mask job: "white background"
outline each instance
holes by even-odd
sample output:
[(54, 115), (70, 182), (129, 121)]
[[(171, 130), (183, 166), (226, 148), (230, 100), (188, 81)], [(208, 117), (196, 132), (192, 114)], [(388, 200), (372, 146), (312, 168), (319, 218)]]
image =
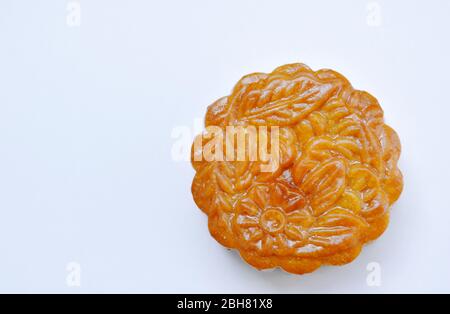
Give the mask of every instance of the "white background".
[[(0, 5), (0, 292), (242, 292), (288, 293), (335, 292), (450, 292), (450, 264), (449, 147), (450, 1), (378, 1), (372, 6), (369, 1), (145, 1), (81, 0), (81, 24), (73, 26), (64, 0), (1, 0)], [(387, 122), (399, 132), (403, 147), (400, 165), (405, 177), (405, 189), (399, 201), (393, 206), (390, 226), (382, 237), (365, 248), (356, 261), (343, 267), (324, 267), (310, 275), (296, 276), (279, 271), (259, 272), (246, 265), (235, 252), (225, 250), (208, 235), (206, 216), (192, 202), (190, 186), (194, 172), (188, 161), (174, 162), (171, 150), (177, 140), (171, 137), (175, 127), (193, 128), (195, 119), (203, 116), (208, 104), (229, 92), (236, 81), (245, 74), (257, 71), (269, 72), (279, 65), (301, 61), (316, 69), (331, 68), (344, 74), (356, 88), (366, 90), (378, 98), (384, 109)], [(81, 265), (81, 287), (67, 286), (67, 265), (70, 261)], [(381, 287), (367, 286), (367, 264), (377, 261), (381, 268)]]

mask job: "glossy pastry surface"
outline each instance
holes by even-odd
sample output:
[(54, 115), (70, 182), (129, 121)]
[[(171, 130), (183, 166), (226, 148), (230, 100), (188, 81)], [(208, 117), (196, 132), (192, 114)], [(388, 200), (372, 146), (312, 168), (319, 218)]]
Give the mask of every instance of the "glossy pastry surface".
[[(243, 259), (258, 269), (282, 268), (289, 272), (301, 274), (313, 271), (322, 265), (343, 265), (356, 258), (364, 244), (379, 237), (388, 225), (390, 207), (399, 197), (403, 187), (402, 175), (397, 166), (401, 148), (399, 139), (395, 131), (384, 123), (383, 112), (377, 100), (366, 92), (355, 90), (343, 76), (331, 70), (314, 71), (302, 64), (289, 64), (278, 68), (269, 74), (256, 73), (245, 76), (236, 85), (231, 94), (218, 100), (207, 108), (205, 123), (207, 131), (197, 137), (192, 149), (192, 163), (196, 173), (192, 186), (194, 201), (207, 214), (210, 233), (223, 246), (238, 250)], [(260, 156), (256, 159), (250, 157), (251, 138), (247, 130), (247, 145), (244, 149), (245, 158), (205, 158), (205, 151), (216, 153), (220, 149), (229, 153), (230, 147), (239, 155), (236, 142), (227, 147), (228, 129), (231, 126), (256, 130), (258, 135), (261, 130), (267, 131), (267, 149), (273, 151), (277, 138), (277, 161)], [(224, 144), (212, 147), (212, 131), (222, 130)]]

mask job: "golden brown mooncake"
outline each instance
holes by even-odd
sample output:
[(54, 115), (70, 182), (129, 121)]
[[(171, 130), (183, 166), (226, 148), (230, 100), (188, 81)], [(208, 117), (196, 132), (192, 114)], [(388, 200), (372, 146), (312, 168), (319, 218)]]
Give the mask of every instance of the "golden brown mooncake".
[[(208, 224), (211, 235), (225, 247), (238, 250), (242, 258), (257, 269), (281, 268), (291, 273), (300, 274), (311, 272), (323, 265), (342, 265), (350, 262), (358, 256), (364, 244), (379, 237), (388, 225), (390, 207), (399, 197), (403, 187), (402, 175), (397, 166), (401, 149), (399, 139), (395, 131), (384, 123), (383, 112), (377, 100), (367, 92), (355, 90), (346, 78), (332, 70), (313, 71), (304, 64), (290, 64), (279, 67), (269, 74), (255, 73), (243, 77), (235, 86), (231, 94), (218, 100), (208, 107), (205, 124), (208, 129), (227, 131), (228, 126), (263, 128), (269, 133), (277, 131), (279, 152), (277, 165), (268, 171), (261, 166), (272, 163), (269, 159), (250, 159), (249, 146), (245, 150), (245, 158), (205, 158), (205, 150), (215, 153), (226, 145), (208, 146), (214, 137), (207, 131), (197, 137), (192, 149), (192, 163), (196, 173), (192, 186), (192, 193), (196, 203), (208, 216)], [(274, 142), (267, 141), (269, 150)], [(230, 149), (237, 149), (234, 142)]]

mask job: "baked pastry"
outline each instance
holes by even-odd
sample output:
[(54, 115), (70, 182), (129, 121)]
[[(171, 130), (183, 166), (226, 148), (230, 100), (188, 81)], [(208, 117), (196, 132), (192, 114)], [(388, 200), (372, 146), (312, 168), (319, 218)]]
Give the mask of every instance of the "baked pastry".
[[(196, 203), (208, 216), (208, 224), (211, 235), (225, 247), (238, 250), (242, 258), (257, 269), (281, 268), (291, 273), (300, 274), (311, 272), (323, 265), (342, 265), (350, 262), (358, 256), (364, 244), (379, 237), (388, 225), (390, 207), (399, 197), (403, 187), (402, 175), (397, 166), (401, 148), (399, 139), (395, 131), (384, 123), (383, 112), (377, 100), (366, 92), (353, 89), (348, 80), (336, 72), (329, 70), (313, 71), (304, 64), (290, 64), (279, 67), (269, 74), (256, 73), (245, 76), (236, 85), (231, 94), (218, 100), (208, 107), (205, 122), (207, 130), (196, 138), (192, 151), (192, 163), (196, 173), (192, 186), (192, 193)], [(268, 171), (262, 168), (275, 162), (269, 158), (258, 160), (250, 158), (250, 143), (244, 150), (245, 159), (221, 158), (205, 158), (206, 149), (216, 157), (225, 151), (226, 144), (210, 145), (213, 140), (212, 132), (225, 134), (229, 126), (262, 129), (268, 132), (266, 140), (277, 130), (278, 163)], [(228, 147), (234, 155), (237, 149), (235, 142)], [(229, 137), (222, 135), (220, 139), (225, 143)], [(267, 141), (269, 150), (275, 142)]]

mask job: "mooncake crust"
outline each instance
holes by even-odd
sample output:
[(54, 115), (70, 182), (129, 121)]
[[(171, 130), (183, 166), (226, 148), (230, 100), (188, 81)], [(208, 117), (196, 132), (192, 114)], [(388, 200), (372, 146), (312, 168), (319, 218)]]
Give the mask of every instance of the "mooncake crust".
[[(403, 186), (403, 177), (397, 165), (401, 150), (400, 140), (395, 131), (384, 123), (383, 111), (377, 100), (367, 92), (355, 90), (344, 76), (332, 70), (313, 71), (302, 63), (283, 65), (270, 73), (255, 73), (244, 76), (235, 86), (230, 95), (221, 98), (208, 107), (205, 120), (205, 127), (215, 126), (224, 130), (229, 126), (280, 127), (280, 164), (276, 171), (268, 173), (261, 172), (259, 161), (199, 161), (194, 157), (204, 153), (192, 147), (192, 164), (196, 172), (192, 186), (192, 194), (197, 205), (208, 217), (208, 225), (211, 235), (225, 247), (238, 250), (242, 258), (257, 269), (281, 268), (290, 273), (301, 274), (312, 272), (322, 265), (342, 265), (353, 261), (359, 254), (364, 244), (379, 237), (386, 230), (389, 220), (389, 208), (400, 196)], [(208, 141), (203, 135), (199, 135), (203, 144)]]

